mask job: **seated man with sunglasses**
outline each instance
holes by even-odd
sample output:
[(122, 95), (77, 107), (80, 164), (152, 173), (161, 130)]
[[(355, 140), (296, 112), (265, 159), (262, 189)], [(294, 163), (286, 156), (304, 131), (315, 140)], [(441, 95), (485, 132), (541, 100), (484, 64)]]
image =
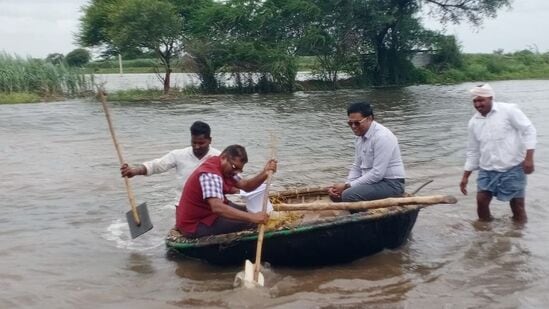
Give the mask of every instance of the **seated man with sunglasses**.
[(405, 186), (405, 173), (397, 138), (390, 130), (374, 120), (373, 110), (369, 103), (363, 102), (357, 102), (350, 105), (347, 110), (348, 118), (348, 124), (356, 136), (355, 145), (355, 158), (345, 183), (338, 183), (331, 186), (328, 190), (330, 197), (335, 201), (351, 202), (381, 199), (389, 197), (403, 197)]
[(194, 171), (188, 179), (183, 189), (183, 193), (176, 211), (176, 229), (187, 238), (196, 238), (211, 235), (223, 234), (253, 228), (258, 224), (265, 223), (269, 220), (268, 214), (262, 212), (256, 213), (247, 212), (231, 205), (225, 195), (234, 193), (236, 188), (241, 189), (247, 192), (255, 190), (267, 179), (269, 171), (276, 172), (277, 164), (276, 160), (269, 160), (263, 170), (254, 177), (247, 179), (243, 179), (239, 176), (248, 160), (245, 148), (239, 145), (230, 145), (218, 156), (213, 156), (208, 159)]

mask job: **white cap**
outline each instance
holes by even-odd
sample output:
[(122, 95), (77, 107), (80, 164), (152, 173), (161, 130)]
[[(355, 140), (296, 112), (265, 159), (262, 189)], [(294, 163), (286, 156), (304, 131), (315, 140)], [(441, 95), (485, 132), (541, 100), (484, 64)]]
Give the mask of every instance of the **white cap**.
[(474, 97), (480, 96), (481, 97), (494, 97), (495, 95), (495, 93), (491, 86), (488, 84), (484, 84), (475, 87), (470, 90), (470, 91)]

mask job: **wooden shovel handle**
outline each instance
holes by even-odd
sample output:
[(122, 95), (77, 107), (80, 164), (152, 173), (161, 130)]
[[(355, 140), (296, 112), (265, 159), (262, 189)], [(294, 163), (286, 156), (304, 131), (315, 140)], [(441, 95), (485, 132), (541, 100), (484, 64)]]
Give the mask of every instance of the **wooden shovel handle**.
[[(120, 165), (124, 164), (122, 153), (116, 137), (109, 110), (106, 100), (105, 94), (103, 89), (99, 89), (98, 94), (103, 107), (108, 124), (110, 133), (119, 159)], [(126, 189), (131, 207), (132, 214), (136, 224), (139, 226), (141, 223), (137, 209), (136, 203), (133, 191), (128, 178), (124, 176), (124, 180)]]
[[(264, 224), (260, 224), (259, 228), (257, 244), (256, 251), (256, 259), (254, 265), (254, 282), (258, 282), (259, 275), (261, 266), (261, 260), (263, 240), (264, 238), (265, 226)], [(262, 211), (265, 213), (267, 210), (267, 206), (269, 199), (269, 188), (271, 183), (272, 177), (272, 171), (268, 171), (268, 173), (264, 195), (262, 207)]]

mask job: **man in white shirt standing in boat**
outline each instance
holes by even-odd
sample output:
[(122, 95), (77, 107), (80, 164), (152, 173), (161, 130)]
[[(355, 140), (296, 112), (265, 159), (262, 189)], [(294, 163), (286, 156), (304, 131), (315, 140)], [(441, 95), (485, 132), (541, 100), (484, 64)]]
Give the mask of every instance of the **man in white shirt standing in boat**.
[(176, 169), (177, 186), (176, 187), (177, 192), (176, 207), (181, 197), (183, 187), (187, 179), (198, 166), (210, 157), (219, 155), (220, 151), (210, 146), (212, 140), (210, 127), (207, 123), (200, 121), (196, 121), (190, 126), (191, 138), (191, 146), (181, 149), (172, 150), (167, 154), (160, 158), (155, 159), (133, 167), (131, 167), (127, 164), (122, 165), (121, 170), (121, 174), (130, 178), (137, 175), (144, 175), (149, 176), (155, 174), (163, 173), (173, 168)]
[(535, 128), (531, 122), (519, 108), (514, 104), (494, 102), (495, 92), (487, 83), (470, 89), (473, 96), (473, 105), (477, 111), (470, 120), (468, 124), (468, 140), (464, 170), (460, 186), (461, 192), (466, 195), (468, 179), (473, 170), (479, 170), (477, 181), (477, 211), (480, 221), (488, 221), (492, 219), (489, 206), (493, 196), (502, 201), (509, 201), (514, 220), (518, 222), (526, 222), (525, 200), (526, 176), (534, 171), (534, 152), (537, 141)]
[(348, 175), (347, 182), (332, 185), (328, 190), (330, 197), (335, 201), (351, 202), (381, 199), (391, 197), (402, 197), (405, 189), (405, 173), (397, 137), (387, 128), (374, 120), (374, 114), (371, 105), (365, 102), (357, 102), (350, 105), (347, 110), (348, 118), (348, 125), (356, 136), (355, 145), (355, 158)]

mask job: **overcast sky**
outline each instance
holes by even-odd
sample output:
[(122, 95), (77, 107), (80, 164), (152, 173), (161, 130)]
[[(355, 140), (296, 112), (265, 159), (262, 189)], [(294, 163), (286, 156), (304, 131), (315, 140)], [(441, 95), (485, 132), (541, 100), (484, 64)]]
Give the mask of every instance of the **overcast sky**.
[[(78, 31), (79, 18), (81, 14), (81, 8), (89, 0), (0, 0), (0, 51), (23, 56), (44, 57), (51, 53), (61, 53), (65, 54), (77, 47), (74, 38), (74, 33)], [(507, 52), (531, 48), (536, 48), (541, 52), (549, 52), (549, 34), (544, 31), (549, 31), (549, 0), (514, 0), (512, 9), (500, 11), (497, 18), (492, 20), (486, 20), (481, 29), (474, 29), (470, 25), (448, 26), (445, 33), (457, 35), (465, 52), (485, 52), (489, 53), (497, 49), (503, 49)], [(440, 29), (439, 25), (431, 21), (426, 21), (427, 27)]]

